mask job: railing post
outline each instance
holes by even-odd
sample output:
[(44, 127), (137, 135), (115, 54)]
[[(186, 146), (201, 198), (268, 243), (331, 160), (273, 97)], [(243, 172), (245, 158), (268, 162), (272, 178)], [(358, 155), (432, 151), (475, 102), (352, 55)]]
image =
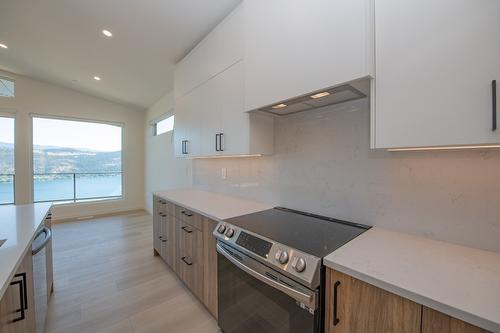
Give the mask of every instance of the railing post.
[(15, 174), (12, 174), (13, 186), (12, 184), (13, 188), (13, 202), (11, 203), (15, 204), (16, 200), (16, 193), (15, 178)]
[(73, 197), (73, 201), (76, 202), (76, 175), (77, 174), (73, 173), (73, 195), (74, 193)]

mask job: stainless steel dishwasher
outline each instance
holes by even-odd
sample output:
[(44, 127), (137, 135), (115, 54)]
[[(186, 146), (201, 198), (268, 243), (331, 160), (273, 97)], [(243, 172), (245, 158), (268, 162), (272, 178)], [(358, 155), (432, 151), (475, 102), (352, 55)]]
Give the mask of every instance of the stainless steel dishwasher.
[(44, 332), (44, 328), (48, 304), (48, 298), (49, 292), (47, 288), (47, 245), (51, 240), (52, 234), (50, 229), (44, 225), (37, 233), (32, 243), (33, 277), (34, 293), (36, 333), (40, 333)]

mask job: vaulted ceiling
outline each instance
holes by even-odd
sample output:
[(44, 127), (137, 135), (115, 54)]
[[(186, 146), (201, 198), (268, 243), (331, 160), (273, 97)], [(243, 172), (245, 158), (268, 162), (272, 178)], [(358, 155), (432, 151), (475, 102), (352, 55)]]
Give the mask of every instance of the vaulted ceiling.
[[(240, 0), (46, 0), (0, 0), (0, 43), (7, 45), (8, 49), (0, 48), (0, 69), (61, 85), (102, 98), (143, 109), (151, 105), (164, 94), (173, 89), (173, 66), (238, 4)], [(104, 28), (114, 33), (111, 38), (107, 38), (101, 33)], [(95, 80), (94, 76), (101, 77), (100, 81)]]

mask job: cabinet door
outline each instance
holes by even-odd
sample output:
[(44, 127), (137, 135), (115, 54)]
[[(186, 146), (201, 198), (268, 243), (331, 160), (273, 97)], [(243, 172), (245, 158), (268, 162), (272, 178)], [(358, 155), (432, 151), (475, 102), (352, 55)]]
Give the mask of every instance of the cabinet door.
[(406, 0), (402, 1), (375, 0), (376, 49), (376, 107), (373, 111), (374, 129), (372, 148), (382, 148), (485, 144), (500, 143), (500, 130), (492, 132), (492, 80), (500, 80), (500, 5), (499, 0)]
[(164, 259), (171, 268), (175, 270), (175, 262), (176, 256), (177, 242), (175, 226), (176, 226), (175, 219), (174, 215), (169, 215), (166, 222), (166, 231), (167, 235), (166, 252)]
[(204, 267), (203, 280), (204, 284), (203, 289), (203, 302), (212, 315), (216, 318), (218, 317), (217, 310), (218, 306), (217, 299), (218, 295), (217, 292), (217, 263), (216, 240), (212, 233), (217, 226), (217, 222), (205, 217), (203, 219), (203, 269)]
[(153, 246), (155, 253), (155, 255), (159, 255), (161, 252), (161, 218), (160, 211), (161, 199), (156, 196), (153, 196)]
[(327, 268), (326, 305), (326, 332), (335, 333), (378, 333), (383, 332), (390, 333), (416, 333), (420, 332), (422, 306), (409, 300), (383, 290), (339, 272)]
[(162, 211), (162, 215), (160, 218), (160, 232), (161, 238), (160, 255), (165, 262), (168, 263), (168, 247), (170, 240), (171, 236), (169, 233), (168, 227), (168, 223), (169, 221), (172, 217), (167, 214), (163, 212)]
[(422, 320), (422, 333), (487, 333), (488, 331), (482, 329), (462, 321), (426, 307), (423, 307)]
[[(13, 279), (0, 301), (0, 333), (31, 333), (35, 332), (34, 292), (33, 285), (33, 268), (31, 251), (28, 251), (15, 274)], [(27, 293), (21, 297), (21, 291)], [(24, 319), (21, 319), (21, 313), (24, 313)], [(23, 311), (19, 311), (22, 305)], [(14, 321), (16, 319), (20, 320)]]
[(183, 222), (178, 223), (180, 227), (175, 234), (179, 237), (177, 239), (179, 243), (178, 250), (178, 267), (179, 271), (178, 273), (180, 277), (191, 291), (195, 295), (200, 299), (203, 299), (203, 248), (203, 238), (201, 232), (192, 226)]
[[(52, 239), (47, 243), (46, 248), (46, 273), (47, 285), (48, 299), (50, 299), (50, 297), (53, 292), (53, 262), (52, 243)], [(46, 218), (45, 222), (45, 226), (51, 230), (52, 230), (51, 224), (52, 218), (52, 214), (53, 213), (49, 212)]]
[(209, 156), (218, 155), (219, 153), (216, 148), (216, 135), (220, 130), (220, 124), (222, 120), (222, 117), (219, 106), (220, 93), (218, 90), (218, 82), (220, 77), (224, 75), (224, 72), (209, 80), (201, 86), (197, 88), (196, 112), (198, 112), (199, 121), (201, 125), (199, 129), (200, 133), (200, 156)]
[(241, 6), (239, 6), (231, 13), (218, 25), (183, 59), (177, 65), (175, 71), (175, 99), (181, 97), (201, 84), (205, 82), (239, 60), (243, 57), (243, 19)]
[(244, 2), (245, 25), (245, 110), (251, 110), (293, 97), (370, 75), (373, 56), (370, 23), (370, 0), (311, 0), (307, 1), (297, 0), (253, 0)]
[(200, 120), (197, 111), (200, 107), (199, 90), (195, 90), (190, 93), (175, 101), (175, 116), (174, 133), (175, 155), (178, 157), (188, 157), (197, 156), (199, 153), (199, 132)]
[(220, 120), (220, 124), (217, 132), (222, 135), (220, 139), (220, 147), (222, 150), (220, 154), (225, 155), (246, 154), (250, 153), (250, 134), (249, 130), (250, 124), (250, 117), (248, 113), (244, 112), (244, 69), (243, 62), (238, 62), (223, 73), (217, 78), (216, 93)]

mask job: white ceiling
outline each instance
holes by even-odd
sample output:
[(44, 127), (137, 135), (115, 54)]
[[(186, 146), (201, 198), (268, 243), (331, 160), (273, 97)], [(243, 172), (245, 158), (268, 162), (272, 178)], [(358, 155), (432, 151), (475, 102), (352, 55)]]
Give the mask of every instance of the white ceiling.
[[(173, 66), (242, 0), (53, 0), (0, 0), (0, 42), (8, 45), (8, 50), (0, 49), (0, 68), (11, 72), (28, 76), (65, 86), (102, 98), (140, 108), (148, 107), (173, 88)], [(109, 29), (115, 35), (108, 39), (101, 34), (102, 29)], [(93, 79), (95, 74), (103, 79), (98, 82)]]

